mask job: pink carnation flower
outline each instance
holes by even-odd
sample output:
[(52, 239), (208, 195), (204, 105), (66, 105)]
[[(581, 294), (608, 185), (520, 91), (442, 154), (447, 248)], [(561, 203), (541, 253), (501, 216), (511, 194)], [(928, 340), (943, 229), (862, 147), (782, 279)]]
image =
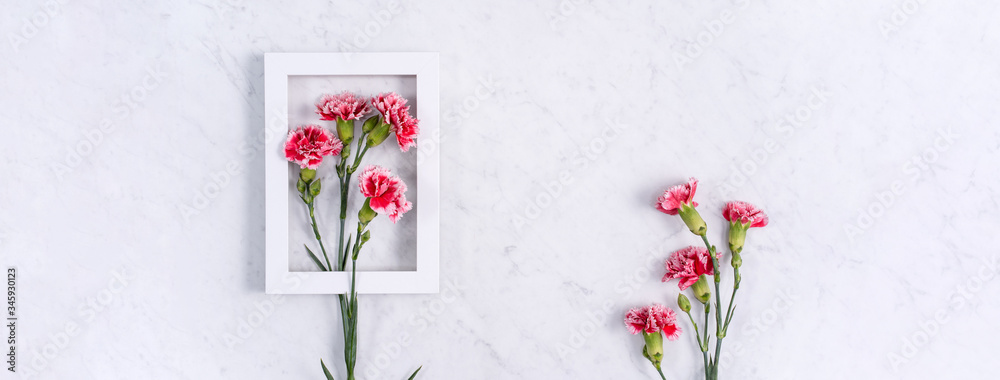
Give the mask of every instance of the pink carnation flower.
[(416, 145), (414, 139), (418, 136), (419, 132), (418, 119), (410, 117), (407, 113), (406, 119), (397, 126), (393, 125), (393, 132), (395, 133), (399, 147), (403, 152), (407, 152), (409, 148)]
[(371, 103), (382, 116), (382, 121), (393, 126), (394, 129), (398, 129), (406, 120), (410, 118), (409, 113), (409, 106), (406, 105), (407, 100), (393, 91), (389, 93), (383, 93), (376, 96), (371, 99)]
[(677, 215), (681, 206), (686, 204), (696, 208), (699, 204), (693, 201), (698, 182), (693, 176), (687, 183), (672, 187), (666, 191), (658, 198), (656, 206), (659, 211), (672, 215)]
[(337, 120), (338, 118), (344, 120), (350, 120), (359, 119), (369, 112), (369, 107), (365, 99), (349, 92), (345, 91), (336, 95), (325, 94), (316, 105), (317, 111), (315, 112), (321, 116), (321, 120)]
[(726, 204), (722, 213), (726, 220), (732, 222), (738, 222), (745, 225), (750, 223), (750, 227), (763, 227), (767, 225), (769, 221), (768, 216), (761, 210), (757, 207), (749, 203), (741, 201), (731, 201)]
[(285, 145), (285, 154), (287, 159), (292, 162), (299, 164), (301, 168), (306, 168), (315, 170), (322, 162), (324, 156), (339, 155), (343, 147), (342, 142), (328, 131), (317, 125), (306, 125), (289, 132), (288, 138)]
[(631, 334), (638, 334), (644, 332), (649, 334), (661, 332), (666, 335), (667, 339), (673, 341), (679, 338), (681, 330), (676, 324), (676, 315), (673, 310), (662, 305), (654, 304), (647, 307), (630, 309), (624, 320), (626, 326)]
[(405, 199), (406, 184), (397, 176), (393, 176), (388, 169), (374, 165), (370, 165), (360, 174), (359, 185), (362, 195), (369, 199), (369, 206), (379, 214), (387, 214), (394, 224), (401, 216), (412, 208), (412, 204)]
[(674, 252), (665, 263), (666, 272), (661, 281), (665, 282), (671, 279), (680, 279), (679, 286), (680, 290), (685, 290), (696, 282), (701, 275), (714, 275), (714, 271), (709, 253), (707, 249), (703, 247), (690, 246)]
[(395, 224), (402, 216), (404, 214), (412, 209), (412, 203), (406, 200), (405, 194), (401, 194), (394, 202), (394, 206), (388, 214), (389, 219)]

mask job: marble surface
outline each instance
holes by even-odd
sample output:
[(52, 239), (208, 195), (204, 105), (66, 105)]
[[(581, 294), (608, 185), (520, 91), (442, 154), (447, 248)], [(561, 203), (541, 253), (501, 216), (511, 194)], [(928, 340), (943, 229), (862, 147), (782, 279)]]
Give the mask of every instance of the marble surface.
[[(760, 204), (771, 216), (771, 226), (751, 231), (744, 256), (744, 283), (722, 361), (724, 379), (990, 378), (999, 329), (1000, 287), (997, 283), (998, 173), (999, 4), (993, 2), (736, 0), (732, 1), (607, 1), (249, 2), (130, 2), (110, 6), (55, 0), (6, 4), (0, 18), (0, 250), (0, 264), (20, 268), (19, 371), (1, 378), (76, 379), (321, 379), (320, 357), (343, 373), (334, 297), (264, 295), (263, 53), (268, 52), (438, 51), (441, 55), (442, 135), (420, 141), (439, 144), (442, 156), (441, 294), (363, 297), (359, 370), (368, 378), (401, 379), (423, 364), (422, 379), (653, 378), (657, 375), (641, 355), (641, 339), (627, 334), (621, 320), (627, 308), (655, 302), (671, 305), (678, 288), (660, 282), (662, 261), (672, 250), (697, 243), (678, 219), (656, 212), (651, 205), (660, 191), (693, 175), (701, 180), (698, 198), (716, 244), (723, 242), (722, 202), (735, 198)], [(666, 345), (665, 373), (669, 379), (698, 379), (701, 363), (688, 323), (680, 340)]]

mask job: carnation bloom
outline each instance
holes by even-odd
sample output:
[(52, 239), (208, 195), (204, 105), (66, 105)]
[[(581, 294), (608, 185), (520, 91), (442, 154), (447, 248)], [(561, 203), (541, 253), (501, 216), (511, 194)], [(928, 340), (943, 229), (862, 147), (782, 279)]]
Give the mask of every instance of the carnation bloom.
[(410, 117), (407, 113), (406, 119), (398, 125), (393, 125), (392, 129), (396, 136), (399, 147), (403, 152), (407, 152), (411, 146), (416, 146), (415, 139), (419, 133), (418, 119)]
[(301, 168), (315, 170), (322, 162), (324, 156), (336, 155), (340, 153), (343, 147), (342, 142), (328, 131), (317, 125), (306, 125), (289, 132), (288, 138), (285, 145), (285, 154), (287, 159), (292, 162), (299, 164)]
[(697, 207), (698, 203), (693, 201), (694, 196), (697, 188), (698, 181), (692, 177), (687, 183), (671, 187), (658, 198), (656, 206), (658, 210), (671, 215), (677, 215), (682, 205), (689, 205), (692, 207)]
[(362, 195), (369, 199), (369, 207), (378, 213), (387, 214), (394, 223), (406, 212), (412, 209), (412, 204), (405, 199), (406, 184), (397, 176), (393, 176), (388, 169), (374, 165), (370, 165), (360, 174), (359, 185)]
[(769, 220), (767, 215), (757, 207), (749, 203), (741, 201), (731, 201), (726, 204), (723, 210), (723, 215), (726, 220), (732, 222), (737, 222), (744, 225), (749, 224), (749, 227), (763, 227), (767, 225)]
[(399, 128), (409, 117), (409, 106), (406, 105), (407, 101), (406, 99), (394, 92), (379, 94), (371, 99), (371, 103), (382, 116), (383, 123), (390, 124), (395, 128)]
[[(729, 241), (730, 249), (734, 254), (734, 260), (740, 257), (738, 255), (742, 250), (745, 240), (746, 231), (752, 227), (763, 227), (767, 225), (769, 220), (766, 214), (757, 207), (749, 203), (740, 201), (732, 201), (727, 203), (723, 210), (723, 215), (726, 220), (730, 222)], [(734, 266), (738, 265), (734, 261)]]
[(667, 339), (672, 341), (679, 338), (681, 330), (676, 324), (676, 315), (673, 310), (662, 305), (655, 304), (647, 307), (639, 308), (633, 308), (628, 312), (624, 321), (626, 326), (631, 334), (645, 333), (650, 334), (661, 332), (666, 335)]
[(388, 216), (391, 221), (395, 223), (401, 218), (403, 214), (411, 210), (412, 208), (412, 203), (406, 200), (405, 194), (401, 194), (394, 202), (394, 206)]
[(365, 99), (346, 91), (336, 95), (325, 94), (316, 105), (317, 111), (315, 112), (321, 116), (321, 120), (352, 120), (359, 119), (369, 112), (369, 107)]
[(714, 275), (714, 271), (709, 253), (707, 249), (703, 247), (690, 246), (674, 252), (670, 256), (665, 263), (666, 272), (661, 281), (665, 282), (671, 279), (680, 279), (679, 286), (680, 290), (685, 290), (699, 280), (700, 276), (705, 275)]
[(693, 176), (687, 183), (672, 187), (666, 191), (658, 198), (656, 206), (658, 210), (671, 215), (680, 215), (682, 219), (688, 227), (691, 232), (697, 235), (704, 236), (707, 232), (707, 226), (695, 208), (699, 204), (693, 201), (698, 182)]

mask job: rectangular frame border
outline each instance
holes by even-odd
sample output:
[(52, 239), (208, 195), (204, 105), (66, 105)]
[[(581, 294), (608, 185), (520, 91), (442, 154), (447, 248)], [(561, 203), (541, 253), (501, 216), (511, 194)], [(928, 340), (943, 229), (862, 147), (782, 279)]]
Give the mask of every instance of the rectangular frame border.
[[(265, 136), (284, 137), (288, 129), (288, 75), (416, 75), (418, 114), (422, 138), (433, 139), (440, 134), (439, 54), (421, 52), (417, 53), (265, 53)], [(440, 292), (440, 156), (439, 141), (417, 145), (417, 208), (417, 266), (415, 271), (373, 271), (357, 272), (357, 293), (372, 294), (423, 294)], [(287, 182), (289, 165), (277, 150), (265, 145), (265, 253), (266, 257), (265, 286), (267, 294), (343, 294), (349, 292), (350, 272), (289, 272), (288, 230), (289, 214), (288, 200), (289, 186)], [(272, 138), (265, 140), (268, 145), (275, 143)]]

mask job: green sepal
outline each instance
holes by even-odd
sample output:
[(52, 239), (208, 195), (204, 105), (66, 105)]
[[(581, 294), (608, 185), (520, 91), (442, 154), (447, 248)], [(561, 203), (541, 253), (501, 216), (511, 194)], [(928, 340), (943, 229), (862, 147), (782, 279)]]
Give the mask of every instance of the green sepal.
[(362, 225), (366, 225), (379, 214), (373, 210), (370, 206), (370, 198), (366, 198), (364, 204), (358, 214), (359, 221)]
[(354, 124), (353, 120), (344, 120), (338, 117), (336, 123), (336, 128), (339, 138), (345, 146), (350, 144), (353, 139), (354, 133)]
[(300, 171), (300, 179), (301, 179), (307, 182), (307, 183), (316, 177), (316, 170), (307, 168), (302, 168)]
[(370, 133), (379, 123), (380, 125), (380, 116), (376, 115), (371, 117), (364, 122), (362, 129), (364, 133)]
[(707, 225), (696, 209), (689, 204), (682, 204), (678, 211), (678, 213), (688, 227), (690, 231), (696, 235), (703, 236), (707, 233)]
[(702, 304), (706, 304), (709, 302), (711, 295), (711, 291), (707, 281), (705, 275), (701, 275), (699, 278), (691, 287), (696, 297)]
[(309, 193), (314, 197), (319, 195), (321, 191), (321, 179), (317, 179), (315, 180), (309, 184)]
[(369, 148), (378, 146), (387, 138), (391, 131), (391, 124), (379, 124), (368, 136), (367, 141), (367, 145)]

